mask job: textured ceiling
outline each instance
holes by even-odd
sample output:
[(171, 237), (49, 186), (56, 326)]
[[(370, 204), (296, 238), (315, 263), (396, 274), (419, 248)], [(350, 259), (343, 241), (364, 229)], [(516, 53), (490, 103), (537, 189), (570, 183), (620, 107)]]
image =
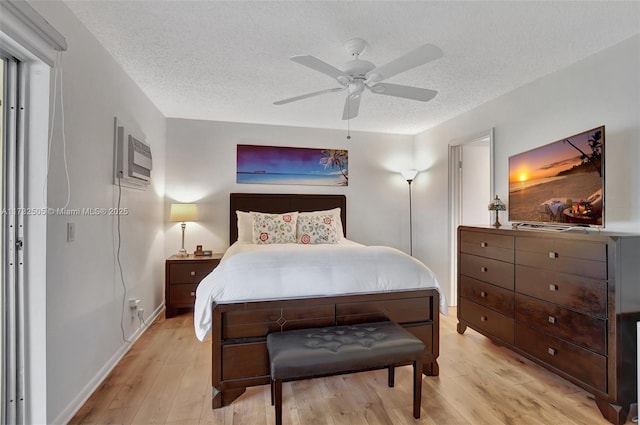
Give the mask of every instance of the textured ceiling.
[(331, 78), (288, 60), (293, 55), (309, 54), (339, 68), (349, 59), (342, 43), (353, 37), (364, 38), (370, 45), (360, 58), (382, 65), (425, 43), (435, 44), (444, 51), (442, 58), (391, 78), (386, 82), (410, 85), (439, 90), (437, 97), (428, 103), (373, 94), (367, 91), (363, 95), (359, 116), (349, 122), (352, 130), (408, 134), (418, 133), (536, 79), (551, 73), (640, 32), (640, 2), (524, 1), (420, 2), (353, 1), (345, 2), (309, 1), (65, 1), (70, 8), (166, 117), (324, 128), (345, 129), (347, 125), (341, 118), (346, 92), (327, 94), (280, 106), (273, 105), (273, 101), (338, 86)]

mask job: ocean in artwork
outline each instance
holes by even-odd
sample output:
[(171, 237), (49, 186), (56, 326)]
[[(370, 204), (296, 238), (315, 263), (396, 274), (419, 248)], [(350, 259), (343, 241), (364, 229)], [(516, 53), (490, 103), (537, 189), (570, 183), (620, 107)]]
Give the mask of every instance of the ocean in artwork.
[(331, 186), (348, 186), (348, 150), (282, 147), (251, 145), (237, 145), (237, 183), (252, 184), (314, 185)]

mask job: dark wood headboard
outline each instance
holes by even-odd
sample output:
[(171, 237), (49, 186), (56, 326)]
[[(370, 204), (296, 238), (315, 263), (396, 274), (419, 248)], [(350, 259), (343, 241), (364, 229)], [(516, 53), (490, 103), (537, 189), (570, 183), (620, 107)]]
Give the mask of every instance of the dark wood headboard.
[(346, 195), (286, 194), (239, 193), (230, 193), (230, 244), (232, 244), (238, 239), (236, 210), (248, 212), (251, 211), (269, 213), (282, 213), (295, 211), (304, 212), (332, 209), (337, 207), (341, 208), (341, 218), (344, 231), (346, 236)]

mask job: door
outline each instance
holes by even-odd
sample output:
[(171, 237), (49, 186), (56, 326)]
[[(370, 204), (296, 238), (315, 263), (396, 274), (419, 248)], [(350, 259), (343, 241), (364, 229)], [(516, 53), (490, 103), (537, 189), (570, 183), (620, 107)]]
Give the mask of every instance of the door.
[(461, 225), (490, 225), (490, 215), (488, 209), (488, 205), (494, 195), (493, 146), (493, 129), (449, 145), (449, 199), (450, 221), (450, 282), (452, 282), (449, 297), (451, 305), (457, 303), (457, 228)]

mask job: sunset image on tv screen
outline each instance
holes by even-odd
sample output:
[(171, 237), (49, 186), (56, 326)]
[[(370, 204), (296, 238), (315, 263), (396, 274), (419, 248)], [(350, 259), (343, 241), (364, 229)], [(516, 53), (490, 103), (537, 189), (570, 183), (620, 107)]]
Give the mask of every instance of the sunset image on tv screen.
[(603, 225), (604, 171), (603, 163), (604, 145), (604, 127), (600, 127), (509, 157), (509, 220), (513, 222), (537, 222), (576, 225)]

